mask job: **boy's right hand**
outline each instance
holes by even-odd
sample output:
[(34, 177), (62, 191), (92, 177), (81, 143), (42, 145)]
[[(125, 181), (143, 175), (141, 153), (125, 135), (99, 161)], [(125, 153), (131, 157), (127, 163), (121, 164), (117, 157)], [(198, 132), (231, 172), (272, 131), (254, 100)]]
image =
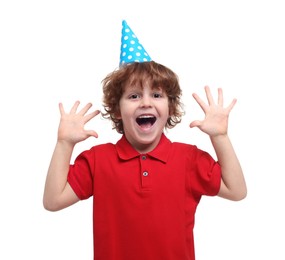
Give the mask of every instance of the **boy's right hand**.
[(59, 105), (59, 108), (61, 116), (58, 131), (58, 141), (63, 141), (67, 142), (72, 145), (74, 145), (79, 142), (83, 141), (91, 136), (98, 137), (98, 133), (93, 130), (85, 130), (84, 128), (85, 124), (100, 113), (98, 109), (88, 114), (86, 114), (92, 106), (91, 102), (87, 104), (78, 112), (77, 112), (80, 102), (76, 101), (71, 109), (69, 113), (66, 113), (61, 102)]

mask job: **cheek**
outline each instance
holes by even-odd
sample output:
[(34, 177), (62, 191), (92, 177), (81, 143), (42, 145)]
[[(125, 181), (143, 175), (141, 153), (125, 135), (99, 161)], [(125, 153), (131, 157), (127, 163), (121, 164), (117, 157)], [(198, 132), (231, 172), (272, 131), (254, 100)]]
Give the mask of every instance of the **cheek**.
[(120, 104), (120, 107), (118, 108), (117, 117), (119, 119), (125, 119), (129, 117), (130, 117), (130, 109), (128, 109), (123, 105), (125, 104)]

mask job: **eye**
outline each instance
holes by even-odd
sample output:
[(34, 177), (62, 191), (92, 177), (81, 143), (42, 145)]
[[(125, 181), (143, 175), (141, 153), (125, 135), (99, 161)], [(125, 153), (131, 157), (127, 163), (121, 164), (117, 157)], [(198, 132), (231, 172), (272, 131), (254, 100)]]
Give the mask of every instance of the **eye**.
[(129, 94), (129, 99), (138, 99), (140, 97), (139, 94), (131, 94), (130, 96)]
[(153, 96), (155, 98), (161, 98), (162, 96), (162, 94), (160, 93), (154, 93)]

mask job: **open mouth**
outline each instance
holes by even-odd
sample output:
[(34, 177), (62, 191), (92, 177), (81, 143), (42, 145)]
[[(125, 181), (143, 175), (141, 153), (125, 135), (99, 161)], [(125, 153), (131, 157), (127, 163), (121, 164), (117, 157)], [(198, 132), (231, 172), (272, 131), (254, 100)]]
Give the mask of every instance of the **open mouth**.
[(137, 118), (136, 119), (137, 124), (141, 127), (146, 128), (148, 128), (152, 126), (156, 121), (156, 117), (155, 117), (151, 115), (142, 115)]

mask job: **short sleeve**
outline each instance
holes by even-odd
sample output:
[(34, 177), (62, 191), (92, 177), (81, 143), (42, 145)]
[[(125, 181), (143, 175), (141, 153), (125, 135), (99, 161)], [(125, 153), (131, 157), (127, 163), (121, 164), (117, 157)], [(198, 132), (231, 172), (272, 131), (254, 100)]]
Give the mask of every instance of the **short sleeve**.
[(192, 154), (191, 163), (189, 180), (191, 187), (192, 192), (199, 196), (203, 195), (214, 196), (218, 194), (220, 188), (221, 182), (221, 168), (218, 162), (213, 159), (210, 154), (195, 147)]
[(92, 149), (83, 152), (75, 159), (74, 164), (70, 165), (68, 176), (68, 181), (70, 185), (78, 197), (79, 199), (83, 200), (88, 198), (93, 195), (93, 179), (94, 157), (94, 153)]

